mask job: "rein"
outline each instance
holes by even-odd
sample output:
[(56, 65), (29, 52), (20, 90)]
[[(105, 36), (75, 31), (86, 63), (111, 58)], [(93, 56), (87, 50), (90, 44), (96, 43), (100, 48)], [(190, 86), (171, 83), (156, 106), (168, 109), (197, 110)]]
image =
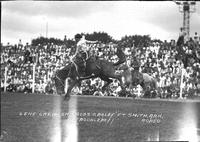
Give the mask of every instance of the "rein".
[(78, 70), (78, 66), (77, 65), (71, 57), (70, 62), (73, 63), (75, 66), (76, 70)]
[[(78, 72), (78, 67), (76, 63), (74, 62), (73, 58), (70, 58), (70, 63), (71, 61), (72, 65), (73, 63), (76, 69), (77, 74)], [(71, 68), (70, 66), (70, 72), (69, 70), (68, 77), (70, 75), (71, 71), (72, 66)]]
[(65, 85), (61, 79), (56, 75), (55, 76), (61, 83), (64, 88), (65, 86)]
[[(79, 75), (78, 69), (78, 66), (77, 65), (74, 61), (73, 59), (75, 57), (72, 57), (71, 59), (70, 57), (70, 61), (73, 65), (74, 63), (75, 69), (76, 67), (76, 71)], [(87, 52), (85, 52), (86, 54), (86, 59), (83, 59), (81, 56), (82, 60), (84, 60), (85, 64), (86, 62), (90, 57)], [(68, 75), (68, 77), (71, 71), (71, 68), (70, 71)]]

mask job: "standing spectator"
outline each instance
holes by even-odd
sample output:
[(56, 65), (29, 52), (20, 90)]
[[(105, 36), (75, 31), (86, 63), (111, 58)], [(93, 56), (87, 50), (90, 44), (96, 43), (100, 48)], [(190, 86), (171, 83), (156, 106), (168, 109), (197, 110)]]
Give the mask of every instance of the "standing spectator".
[(33, 57), (32, 59), (31, 54), (30, 47), (28, 47), (25, 52), (24, 55), (24, 60), (23, 64), (29, 63), (27, 62), (33, 63)]
[(17, 52), (17, 45), (15, 44), (13, 48), (13, 54), (15, 55)]
[(18, 48), (24, 47), (23, 46), (21, 39), (19, 39)]
[(185, 43), (184, 39), (185, 41), (185, 36), (186, 34), (183, 27), (182, 28), (181, 26), (180, 31), (179, 37), (177, 41), (177, 46), (180, 46), (184, 44)]
[(29, 60), (30, 55), (30, 51), (29, 48), (27, 48), (24, 54), (24, 63), (27, 63)]
[(199, 36), (197, 32), (195, 32), (194, 38), (194, 42), (198, 44), (199, 42)]
[(135, 68), (134, 69), (134, 70), (139, 71), (140, 65), (140, 63), (135, 55), (134, 57), (133, 55), (131, 63), (131, 67)]
[(67, 42), (67, 36), (65, 34), (64, 39), (64, 44), (68, 43)]

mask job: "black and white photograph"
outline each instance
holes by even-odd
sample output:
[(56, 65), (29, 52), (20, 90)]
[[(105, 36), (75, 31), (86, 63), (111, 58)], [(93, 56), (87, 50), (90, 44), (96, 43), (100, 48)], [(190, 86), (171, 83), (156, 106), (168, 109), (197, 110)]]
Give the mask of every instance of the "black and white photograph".
[(0, 48), (1, 58), (1, 74), (0, 78), (1, 84), (1, 129), (0, 142), (174, 142), (200, 142), (200, 1), (176, 1), (171, 1), (1, 1), (1, 44)]

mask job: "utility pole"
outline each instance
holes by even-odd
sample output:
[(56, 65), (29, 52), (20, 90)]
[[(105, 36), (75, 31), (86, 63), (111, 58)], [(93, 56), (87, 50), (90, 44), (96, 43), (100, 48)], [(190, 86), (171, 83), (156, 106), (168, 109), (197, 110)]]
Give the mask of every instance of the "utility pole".
[[(45, 37), (45, 34), (47, 39), (48, 37), (48, 21), (47, 17), (43, 16), (45, 17), (42, 17), (42, 21), (44, 21), (45, 28), (44, 35)], [(43, 27), (43, 26), (42, 25), (42, 27)], [(43, 31), (43, 28), (42, 29)]]
[(48, 20), (46, 23), (46, 38), (48, 38)]
[(5, 66), (4, 79), (4, 92), (6, 92), (7, 84), (7, 76), (8, 68), (9, 67)]
[(35, 91), (35, 74), (36, 68), (36, 64), (34, 62), (33, 67), (33, 72), (32, 85), (32, 93), (36, 92)]
[[(175, 3), (179, 6), (179, 10), (182, 14), (183, 12), (183, 26), (182, 26), (184, 31), (186, 34), (184, 40), (185, 44), (190, 38), (190, 13), (194, 13), (196, 10), (196, 6), (195, 8), (196, 2), (194, 1), (175, 1)], [(181, 67), (181, 74), (180, 89), (180, 97), (178, 98), (182, 99), (183, 97), (183, 81), (184, 75), (186, 71), (185, 71), (184, 67)]]
[(183, 12), (183, 29), (186, 34), (185, 39), (185, 41), (188, 41), (190, 37), (190, 13), (194, 13), (196, 10), (196, 6), (195, 8), (196, 2), (194, 1), (176, 1), (176, 3), (179, 7), (179, 10), (182, 14)]

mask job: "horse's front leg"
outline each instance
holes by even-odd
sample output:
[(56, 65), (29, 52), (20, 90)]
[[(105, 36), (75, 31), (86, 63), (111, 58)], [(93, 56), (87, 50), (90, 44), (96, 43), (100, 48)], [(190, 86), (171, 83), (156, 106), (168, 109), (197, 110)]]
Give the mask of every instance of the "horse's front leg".
[(65, 95), (64, 100), (68, 100), (67, 101), (70, 99), (70, 95), (71, 91), (74, 87), (78, 81), (76, 80), (67, 79), (65, 83)]
[(104, 93), (106, 89), (107, 86), (111, 83), (112, 83), (112, 80), (106, 77), (100, 77), (102, 80), (106, 82), (102, 88), (102, 92)]
[(119, 82), (122, 90), (126, 90), (125, 87), (126, 86), (130, 86), (130, 83), (125, 82), (125, 78), (121, 75), (116, 75), (115, 80), (116, 78)]

